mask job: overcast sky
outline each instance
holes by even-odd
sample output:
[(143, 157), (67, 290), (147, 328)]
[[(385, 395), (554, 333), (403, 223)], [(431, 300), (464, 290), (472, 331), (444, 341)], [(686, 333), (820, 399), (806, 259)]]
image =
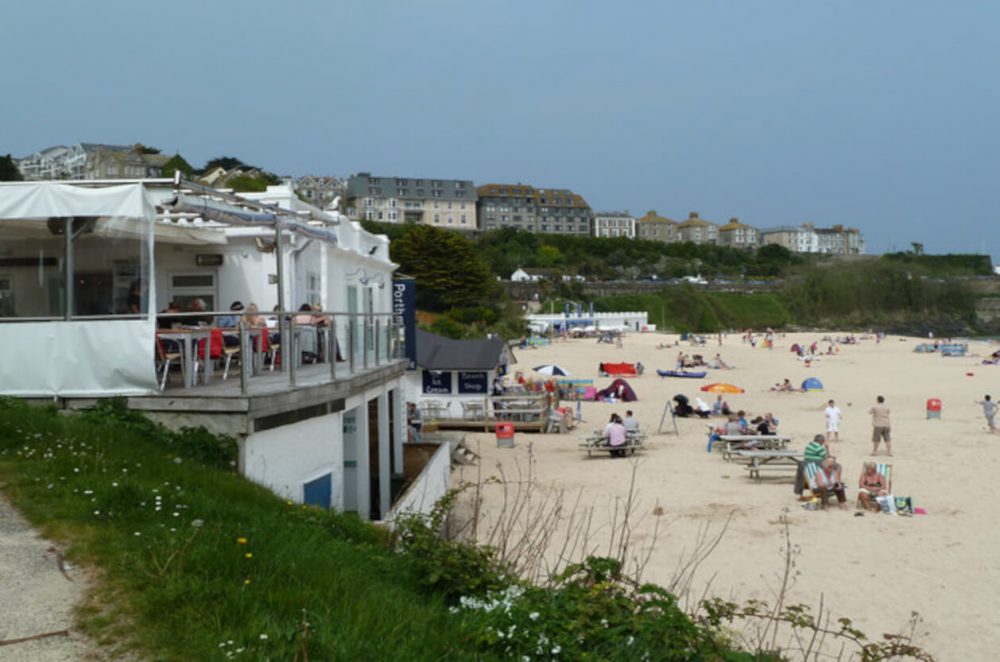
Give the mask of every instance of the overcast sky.
[(1, 3), (0, 152), (22, 157), (52, 144), (141, 142), (183, 155), (197, 167), (213, 156), (232, 155), (284, 175), (373, 173), (574, 188), (597, 210), (657, 211), (682, 220), (690, 210), (719, 223), (733, 216), (758, 227), (807, 222), (856, 226), (866, 235), (870, 253), (906, 248), (915, 240), (932, 252), (986, 252), (1000, 255), (997, 224), (1000, 159), (1000, 2), (899, 0), (560, 1), (392, 0), (257, 2), (175, 0), (156, 4), (135, 0)]

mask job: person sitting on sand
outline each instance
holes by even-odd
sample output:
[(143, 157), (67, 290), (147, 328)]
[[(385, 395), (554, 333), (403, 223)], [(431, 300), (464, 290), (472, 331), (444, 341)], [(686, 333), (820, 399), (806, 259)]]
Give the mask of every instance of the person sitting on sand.
[(876, 463), (871, 462), (864, 462), (862, 471), (859, 481), (859, 497), (863, 508), (875, 512), (881, 512), (880, 504), (877, 501), (877, 497), (883, 497), (888, 495), (887, 482), (885, 476), (877, 471)]
[(625, 451), (622, 447), (626, 444), (627, 436), (627, 431), (622, 422), (621, 417), (616, 413), (611, 414), (609, 423), (604, 430), (603, 437), (607, 440), (611, 457), (625, 457)]
[(815, 473), (810, 481), (810, 490), (819, 497), (824, 511), (828, 509), (829, 493), (833, 492), (836, 496), (839, 508), (847, 510), (845, 487), (841, 480), (839, 467), (833, 458), (828, 457), (821, 463), (820, 470)]
[(771, 391), (782, 392), (787, 392), (796, 391), (789, 378), (785, 378), (782, 382), (776, 385), (770, 389)]
[(731, 369), (732, 366), (728, 365), (721, 357), (721, 356), (718, 352), (713, 359), (711, 366), (714, 369)]
[(722, 408), (724, 403), (721, 395), (718, 395), (716, 401), (713, 402), (711, 414), (714, 416), (722, 415)]

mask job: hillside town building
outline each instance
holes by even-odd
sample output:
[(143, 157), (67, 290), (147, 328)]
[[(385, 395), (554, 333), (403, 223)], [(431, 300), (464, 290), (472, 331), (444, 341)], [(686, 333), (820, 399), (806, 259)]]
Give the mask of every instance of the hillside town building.
[(636, 233), (636, 238), (652, 241), (657, 241), (665, 243), (672, 243), (679, 240), (679, 236), (678, 229), (679, 223), (671, 219), (658, 215), (656, 210), (650, 210), (641, 218), (637, 219), (635, 223)]
[(162, 172), (162, 166), (170, 158), (156, 154), (143, 154), (141, 145), (113, 145), (94, 143), (79, 143), (69, 147), (61, 145), (50, 147), (15, 161), (24, 179), (29, 181), (44, 180), (116, 179), (158, 177)]
[(369, 173), (359, 173), (348, 178), (346, 207), (348, 217), (355, 220), (368, 220), (392, 223), (420, 223), (448, 229), (470, 231), (478, 229), (477, 214), (477, 192), (471, 180), (452, 180), (374, 176)]
[(750, 226), (740, 222), (737, 218), (733, 217), (724, 225), (718, 229), (718, 244), (734, 248), (751, 249), (757, 248), (758, 243), (758, 232), (756, 228)]
[(635, 227), (636, 219), (626, 211), (624, 212), (596, 212), (593, 214), (594, 222), (594, 236), (605, 238), (622, 237), (635, 238), (636, 234)]
[(718, 243), (718, 236), (719, 226), (713, 223), (700, 218), (698, 212), (691, 211), (687, 219), (679, 224), (677, 228), (678, 240), (700, 244), (714, 244)]
[(482, 230), (492, 230), (509, 227), (530, 232), (585, 236), (590, 235), (593, 215), (591, 209), (583, 197), (567, 189), (544, 189), (522, 184), (487, 184), (477, 188), (481, 226)]
[(850, 255), (865, 254), (865, 243), (860, 230), (853, 228), (846, 228), (842, 225), (835, 225), (829, 228), (817, 228), (807, 223), (800, 226), (781, 226), (760, 231), (761, 243), (782, 245), (790, 251), (797, 253), (817, 253), (839, 255)]
[(327, 176), (317, 176), (307, 175), (293, 180), (292, 185), (295, 191), (304, 201), (319, 208), (335, 210), (339, 209), (341, 204), (346, 203), (347, 193), (347, 182), (342, 178)]

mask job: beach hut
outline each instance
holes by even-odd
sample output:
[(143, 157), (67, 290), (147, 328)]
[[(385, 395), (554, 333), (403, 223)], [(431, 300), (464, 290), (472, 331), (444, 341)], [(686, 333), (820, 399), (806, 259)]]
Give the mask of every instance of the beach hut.
[(808, 391), (823, 390), (824, 387), (822, 383), (818, 378), (814, 377), (810, 377), (802, 382), (801, 387), (802, 391)]
[(613, 397), (618, 400), (629, 402), (635, 401), (638, 399), (634, 391), (624, 379), (619, 378), (614, 380), (607, 388), (597, 392), (597, 398), (602, 400)]

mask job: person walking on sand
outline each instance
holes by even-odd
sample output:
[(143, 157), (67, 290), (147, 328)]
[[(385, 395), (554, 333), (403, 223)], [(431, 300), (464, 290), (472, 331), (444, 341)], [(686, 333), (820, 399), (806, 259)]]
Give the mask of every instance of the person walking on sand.
[(828, 442), (833, 441), (839, 443), (839, 430), (842, 417), (842, 412), (840, 408), (835, 405), (835, 401), (832, 399), (828, 401), (828, 405), (825, 411), (825, 415), (827, 423), (827, 435), (826, 437)]
[(872, 416), (873, 431), (872, 436), (873, 449), (871, 455), (877, 455), (879, 442), (884, 440), (886, 449), (886, 454), (892, 457), (890, 429), (890, 409), (885, 403), (884, 396), (878, 395), (876, 404), (868, 411)]
[(991, 396), (988, 394), (984, 396), (984, 400), (978, 402), (983, 408), (984, 415), (988, 424), (988, 431), (991, 433), (996, 433), (997, 429), (995, 423), (996, 403), (991, 400)]

